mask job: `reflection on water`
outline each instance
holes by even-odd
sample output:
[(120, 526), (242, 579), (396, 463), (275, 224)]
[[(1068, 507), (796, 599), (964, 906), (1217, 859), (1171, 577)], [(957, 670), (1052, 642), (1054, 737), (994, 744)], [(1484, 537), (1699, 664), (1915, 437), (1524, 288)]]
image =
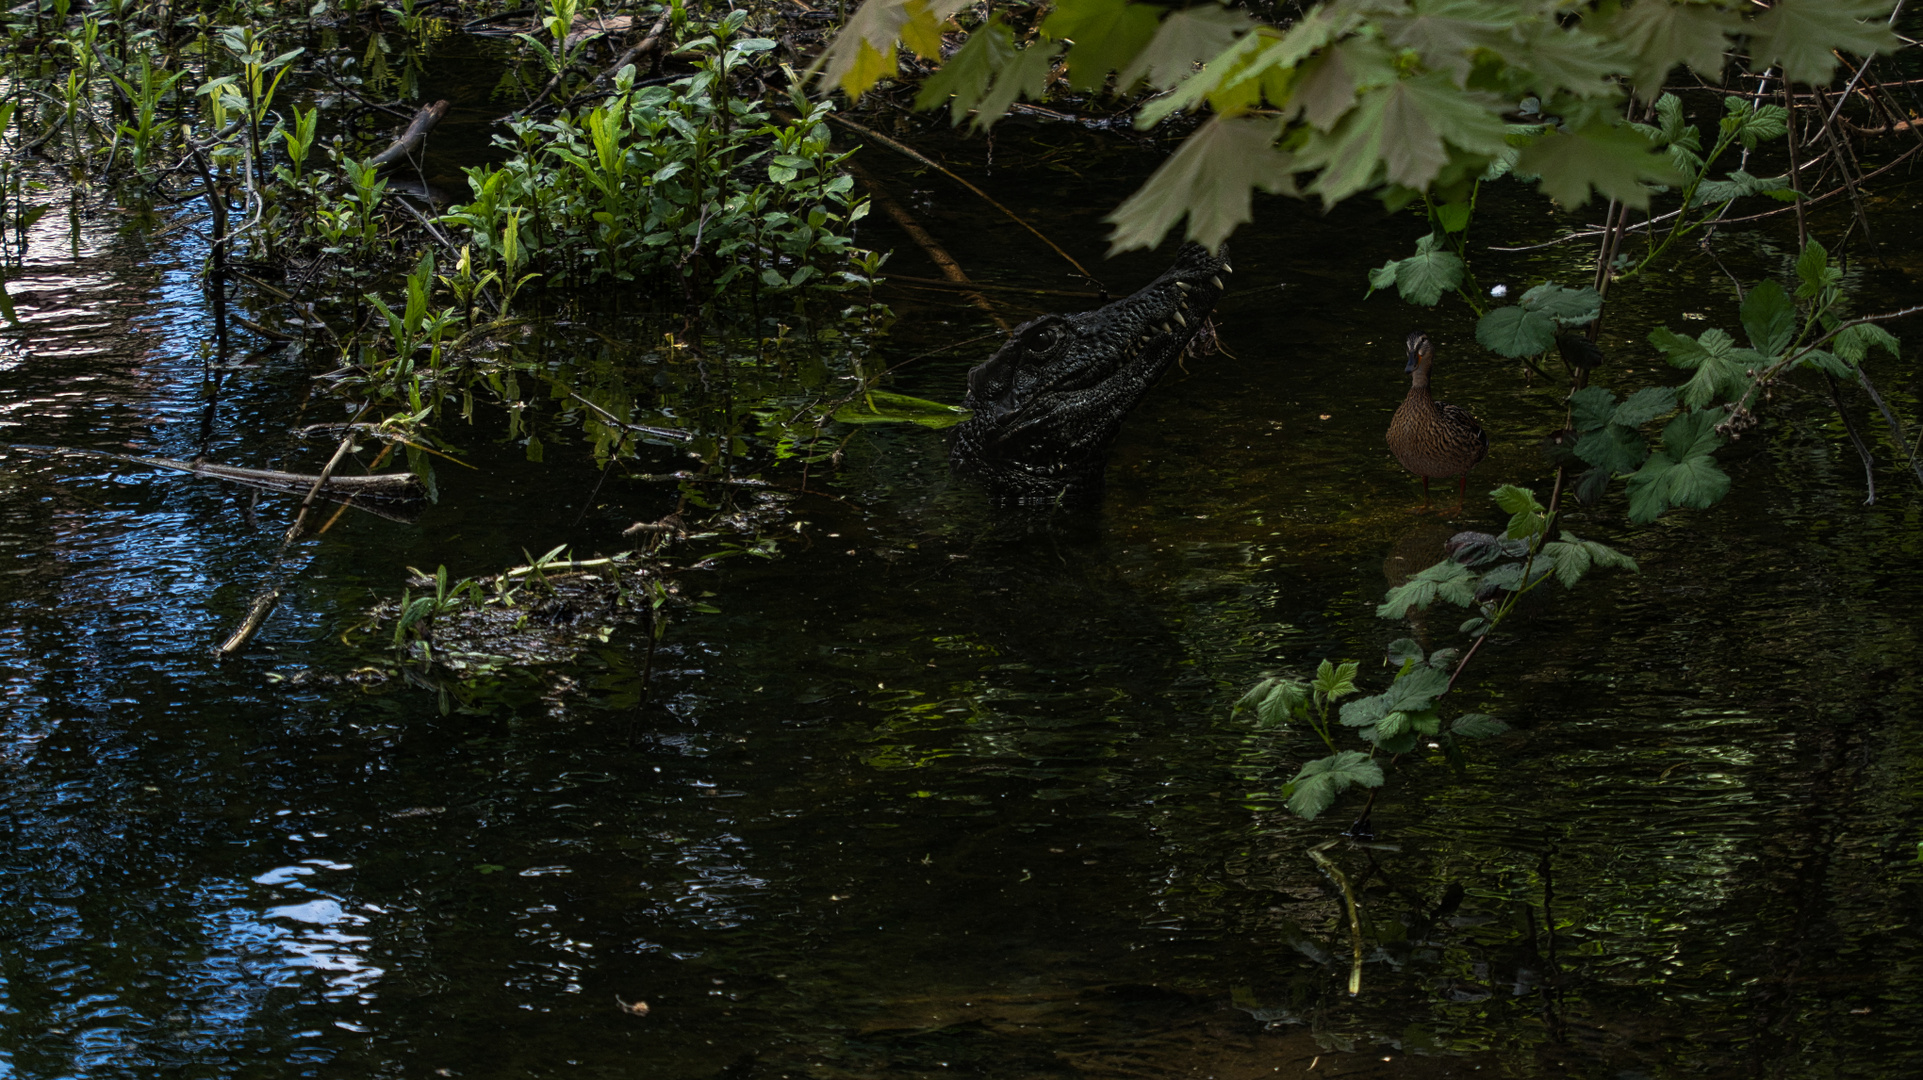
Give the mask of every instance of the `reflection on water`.
[[(344, 518), (248, 662), (216, 667), (205, 653), (250, 597), (289, 510), (190, 478), (8, 455), (0, 480), (0, 797), (9, 827), (0, 846), (0, 1069), (24, 1076), (286, 1075), (1037, 1076), (1354, 1074), (1652, 1076), (1899, 1076), (1923, 1054), (1917, 911), (1919, 498), (1895, 483), (1865, 509), (1855, 457), (1818, 404), (1791, 396), (1729, 457), (1739, 490), (1725, 506), (1636, 530), (1607, 502), (1571, 527), (1625, 547), (1645, 568), (1529, 614), (1460, 688), (1465, 702), (1515, 724), (1456, 775), (1440, 762), (1403, 762), (1373, 812), (1378, 845), (1339, 850), (1365, 912), (1363, 996), (1341, 994), (1351, 949), (1339, 894), (1303, 854), (1346, 823), (1289, 816), (1273, 792), (1319, 744), (1228, 718), (1229, 703), (1258, 673), (1353, 657), (1379, 689), (1381, 646), (1405, 633), (1446, 645), (1457, 620), (1440, 611), (1399, 628), (1372, 617), (1387, 583), (1427, 563), (1455, 524), (1409, 517), (1415, 491), (1380, 442), (1403, 387), (1399, 346), (1410, 312), (1360, 294), (1360, 268), (1403, 252), (1409, 222), (1276, 204), (1237, 254), (1239, 285), (1220, 310), (1230, 356), (1192, 362), (1158, 387), (1124, 431), (1105, 507), (1089, 520), (999, 520), (946, 472), (939, 435), (915, 429), (862, 438), (785, 559), (705, 571), (698, 585), (719, 612), (678, 621), (655, 659), (650, 707), (636, 708), (643, 648), (619, 638), (571, 670), (569, 693), (442, 716), (432, 695), (273, 685), (263, 675), (348, 667), (337, 630), (411, 564), (482, 573), (559, 542), (610, 549), (631, 517), (660, 516), (658, 490), (605, 488), (617, 510), (566, 532), (599, 476), (585, 457), (552, 448), (543, 467), (474, 437), (477, 472), (443, 475), (444, 501), (417, 525)], [(303, 389), (298, 356), (234, 380), (207, 416), (199, 348), (206, 331), (190, 236), (156, 246), (47, 218), (14, 288), (27, 328), (0, 335), (0, 419), (6, 438), (271, 465), (297, 454), (280, 435)], [(1496, 364), (1463, 359), (1448, 378), (1496, 436), (1482, 479), (1541, 480), (1534, 440), (1561, 400)], [(1024, 167), (1087, 135), (1015, 125), (998, 135), (994, 183), (1006, 198), (1108, 207), (1113, 181)], [(941, 201), (927, 222), (984, 281), (1059, 284), (1002, 225)], [(981, 331), (976, 314), (901, 294), (893, 349), (904, 358)], [(1718, 280), (1687, 266), (1673, 281), (1619, 298), (1621, 333), (1674, 317), (1675, 287), (1699, 308)], [(953, 400), (970, 355), (905, 368), (902, 392)], [(1055, 224), (1079, 255), (1101, 247), (1093, 211)], [(1147, 255), (1105, 268), (1117, 288), (1161, 268)], [(1560, 271), (1555, 253), (1497, 269), (1516, 280)], [(1468, 319), (1444, 308), (1425, 329), (1466, 343)], [(1917, 387), (1892, 376), (1890, 397), (1914, 417)], [(1089, 142), (1125, 172), (1149, 161)], [(1461, 528), (1501, 524), (1473, 499)]]

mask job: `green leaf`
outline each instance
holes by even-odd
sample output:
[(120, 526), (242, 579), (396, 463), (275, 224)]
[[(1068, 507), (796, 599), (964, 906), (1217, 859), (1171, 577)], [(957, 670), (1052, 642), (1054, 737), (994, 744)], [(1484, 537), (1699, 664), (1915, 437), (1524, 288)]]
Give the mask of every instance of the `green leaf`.
[(1373, 788), (1382, 786), (1384, 779), (1380, 766), (1370, 759), (1368, 754), (1358, 751), (1343, 751), (1304, 764), (1296, 776), (1285, 788), (1289, 808), (1303, 818), (1312, 820), (1330, 806), (1338, 795), (1355, 785)]
[(1356, 727), (1369, 727), (1379, 721), (1388, 711), (1386, 695), (1377, 695), (1354, 700), (1341, 706), (1338, 717), (1339, 722), (1345, 726)]
[(1901, 42), (1887, 24), (1893, 4), (1888, 0), (1777, 0), (1766, 13), (1748, 25), (1752, 71), (1760, 71), (1779, 63), (1790, 81), (1824, 86), (1832, 80), (1837, 62), (1831, 50), (1846, 51), (1864, 57), (1897, 49)]
[(1450, 725), (1450, 733), (1456, 737), (1474, 739), (1491, 737), (1508, 731), (1508, 725), (1503, 722), (1485, 714), (1469, 713), (1456, 718)]
[[(1356, 36), (1335, 42), (1301, 65), (1296, 76), (1285, 120), (1298, 113), (1318, 132), (1332, 133), (1337, 125), (1357, 104), (1359, 92), (1391, 83), (1397, 78), (1393, 55), (1375, 36)], [(1322, 13), (1324, 7), (1311, 10), (1310, 18)]]
[(858, 97), (880, 80), (897, 74), (896, 43), (906, 35), (912, 45), (940, 39), (940, 24), (966, 4), (961, 0), (866, 0), (848, 16), (841, 31), (808, 69), (807, 73), (853, 97)]
[(1644, 183), (1677, 186), (1687, 178), (1656, 149), (1647, 136), (1626, 126), (1595, 122), (1571, 133), (1550, 129), (1522, 151), (1515, 168), (1542, 176), (1541, 189), (1566, 208), (1573, 209), (1589, 201), (1591, 190), (1639, 209), (1647, 209), (1650, 193)]
[(19, 326), (20, 322), (11, 298), (5, 287), (4, 282), (0, 282), (0, 318), (4, 318), (7, 323), (12, 326)]
[(1427, 654), (1419, 642), (1412, 638), (1403, 637), (1391, 642), (1386, 651), (1386, 659), (1388, 664), (1399, 669), (1422, 663)]
[(1265, 727), (1279, 726), (1297, 718), (1307, 699), (1306, 689), (1300, 683), (1285, 679), (1278, 679), (1273, 681), (1268, 694), (1256, 707), (1259, 721)]
[(1518, 304), (1496, 308), (1483, 315), (1478, 321), (1475, 332), (1478, 343), (1500, 356), (1515, 358), (1539, 355), (1555, 344), (1557, 323), (1546, 314)]
[(1384, 712), (1390, 714), (1397, 712), (1409, 713), (1422, 711), (1430, 707), (1436, 698), (1447, 692), (1450, 680), (1448, 672), (1423, 664), (1411, 668), (1394, 682), (1382, 696)]
[(1312, 689), (1326, 701), (1334, 701), (1357, 692), (1357, 688), (1353, 680), (1359, 669), (1358, 662), (1345, 662), (1338, 666), (1325, 659), (1319, 665)]
[(1666, 426), (1662, 438), (1663, 444), (1628, 481), (1631, 521), (1647, 524), (1669, 508), (1681, 506), (1705, 509), (1727, 494), (1731, 479), (1716, 464), (1711, 454), (1724, 440), (1714, 431), (1721, 410), (1698, 410), (1682, 414)]
[(1843, 328), (1832, 340), (1831, 346), (1837, 355), (1849, 364), (1860, 364), (1867, 358), (1869, 349), (1873, 346), (1882, 348), (1893, 357), (1900, 358), (1900, 342), (1881, 326), (1871, 323), (1860, 323)]
[(1154, 248), (1185, 214), (1188, 218), (1187, 237), (1211, 249), (1217, 248), (1240, 223), (1251, 220), (1251, 190), (1258, 187), (1274, 193), (1294, 194), (1290, 155), (1273, 147), (1278, 125), (1273, 118), (1216, 116), (1196, 130), (1158, 170), (1106, 220), (1113, 224), (1110, 255), (1135, 247)]
[(1710, 328), (1694, 340), (1660, 327), (1649, 335), (1649, 342), (1665, 352), (1671, 365), (1695, 372), (1678, 392), (1679, 400), (1695, 409), (1719, 399), (1732, 400), (1741, 395), (1748, 385), (1747, 368), (1764, 361), (1763, 357), (1751, 350), (1736, 348), (1732, 337), (1720, 329)]
[[(1445, 542), (1445, 551), (1452, 560), (1465, 566), (1476, 567), (1506, 558), (1519, 558), (1528, 555), (1529, 541), (1504, 538), (1481, 532), (1466, 531), (1458, 533)], [(1439, 654), (1450, 650), (1437, 650)], [(1418, 648), (1417, 659), (1421, 655)], [(1432, 657), (1430, 664), (1436, 663)]]
[(1851, 380), (1856, 379), (1856, 371), (1850, 365), (1831, 352), (1818, 349), (1810, 349), (1801, 353), (1797, 361), (1797, 366), (1821, 371), (1836, 378)]
[(894, 423), (911, 423), (934, 429), (950, 427), (967, 420), (971, 414), (968, 410), (923, 399), (881, 391), (871, 391), (837, 409), (833, 418), (839, 422), (853, 424)]
[[(1156, 34), (1163, 8), (1121, 0), (1064, 0), (1053, 7), (1042, 25), (1042, 31), (1053, 39), (1073, 41), (1065, 62), (1067, 80), (1073, 88), (1086, 92), (1102, 91), (1110, 72), (1128, 68)], [(1130, 87), (1118, 85), (1117, 90), (1126, 94)]]
[(1545, 282), (1524, 293), (1519, 302), (1524, 307), (1548, 316), (1562, 326), (1581, 326), (1593, 321), (1601, 314), (1602, 296), (1595, 288), (1588, 286), (1573, 289)]
[(1676, 409), (1676, 393), (1674, 388), (1663, 386), (1645, 388), (1631, 395), (1615, 408), (1609, 420), (1614, 424), (1636, 428)]
[(1512, 516), (1505, 533), (1506, 537), (1513, 539), (1529, 538), (1540, 532), (1545, 524), (1546, 510), (1528, 489), (1513, 485), (1502, 485), (1491, 492), (1491, 496), (1501, 509), (1510, 512)]
[(1440, 238), (1432, 234), (1418, 240), (1416, 254), (1398, 262), (1396, 269), (1396, 284), (1399, 295), (1407, 302), (1421, 306), (1435, 306), (1445, 292), (1452, 291), (1460, 285), (1467, 268), (1458, 256), (1448, 250), (1439, 250)]
[(915, 101), (916, 109), (929, 109), (949, 100), (952, 125), (958, 125), (972, 113), (972, 127), (984, 131), (1001, 117), (1019, 95), (1037, 101), (1044, 96), (1046, 78), (1052, 66), (1055, 49), (1039, 44), (1021, 50), (1016, 47), (1014, 35), (997, 14), (970, 35), (966, 43), (925, 82)]
[(1196, 65), (1217, 56), (1240, 34), (1255, 27), (1256, 23), (1246, 14), (1215, 4), (1206, 3), (1172, 13), (1162, 21), (1154, 36), (1117, 77), (1118, 88), (1124, 91), (1144, 79), (1157, 89), (1168, 89), (1188, 78)]
[(1231, 711), (1231, 718), (1246, 710), (1257, 708), (1268, 696), (1280, 679), (1272, 677), (1259, 681), (1236, 702)]
[(1571, 394), (1569, 400), (1574, 428), (1578, 432), (1586, 432), (1600, 429), (1613, 421), (1618, 406), (1613, 393), (1602, 387), (1588, 386)]
[(1390, 711), (1377, 723), (1372, 731), (1365, 733), (1364, 737), (1378, 744), (1399, 739), (1411, 730), (1410, 716), (1402, 711)]
[(1438, 598), (1463, 607), (1474, 605), (1474, 572), (1452, 560), (1446, 560), (1417, 573), (1407, 582), (1390, 590), (1375, 612), (1379, 618), (1402, 619), (1411, 608), (1424, 611)]
[(1713, 84), (1719, 82), (1725, 62), (1726, 38), (1740, 31), (1740, 23), (1734, 15), (1714, 7), (1695, 4), (1677, 4), (1661, 0), (1641, 0), (1609, 25), (1609, 32), (1635, 59), (1632, 80), (1643, 99), (1661, 90), (1667, 74), (1681, 62)]
[(1794, 201), (1798, 196), (1786, 176), (1765, 178), (1754, 177), (1741, 169), (1728, 173), (1726, 181), (1705, 180), (1699, 183), (1690, 200), (1691, 207), (1723, 202), (1742, 197), (1759, 194), (1767, 195), (1780, 201)]
[(1828, 266), (1827, 251), (1821, 243), (1811, 237), (1806, 243), (1796, 262), (1796, 271), (1800, 283), (1796, 293), (1799, 298), (1810, 300), (1819, 300), (1827, 289), (1841, 281), (1842, 270)]
[(1780, 285), (1772, 280), (1766, 280), (1750, 290), (1740, 309), (1741, 319), (1752, 347), (1766, 357), (1777, 357), (1787, 348), (1796, 331), (1796, 313), (1793, 305)]
[(1604, 428), (1581, 435), (1574, 448), (1574, 453), (1586, 463), (1616, 473), (1626, 472), (1639, 466), (1648, 456), (1649, 450), (1641, 434), (1634, 428), (1612, 423)]
[(1456, 147), (1475, 158), (1477, 172), (1506, 146), (1500, 112), (1506, 105), (1493, 95), (1460, 90), (1442, 73), (1428, 73), (1366, 91), (1328, 135), (1312, 131), (1297, 154), (1297, 168), (1321, 172), (1309, 190), (1321, 196), (1325, 208), (1378, 182), (1378, 177), (1416, 191), (1425, 190), (1451, 160), (1449, 147)]
[(1435, 209), (1436, 220), (1444, 232), (1451, 234), (1464, 231), (1471, 220), (1472, 208), (1468, 202), (1458, 202), (1445, 204)]

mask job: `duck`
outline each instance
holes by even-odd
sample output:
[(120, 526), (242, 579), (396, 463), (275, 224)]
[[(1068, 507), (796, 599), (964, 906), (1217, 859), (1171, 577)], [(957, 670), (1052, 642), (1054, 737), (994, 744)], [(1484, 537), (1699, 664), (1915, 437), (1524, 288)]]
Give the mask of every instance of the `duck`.
[(1433, 478), (1458, 477), (1458, 503), (1451, 514), (1461, 514), (1468, 472), (1488, 454), (1489, 439), (1477, 420), (1464, 408), (1434, 401), (1430, 388), (1435, 344), (1422, 331), (1414, 331), (1407, 338), (1407, 372), (1412, 377), (1409, 391), (1391, 420), (1386, 439), (1392, 454), (1403, 467), (1423, 479), (1424, 503), (1415, 513), (1430, 509), (1429, 481)]

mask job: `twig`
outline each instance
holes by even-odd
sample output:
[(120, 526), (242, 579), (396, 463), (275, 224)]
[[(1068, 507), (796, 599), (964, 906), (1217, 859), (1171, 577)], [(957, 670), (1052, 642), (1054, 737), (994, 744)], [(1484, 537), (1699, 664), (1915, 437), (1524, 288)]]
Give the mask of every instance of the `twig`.
[(847, 165), (869, 190), (871, 198), (927, 254), (948, 281), (964, 288), (964, 295), (1005, 332), (1011, 327), (990, 301), (976, 289), (960, 266), (922, 226), (902, 207), (859, 165), (851, 161)]
[(1897, 446), (1906, 450), (1911, 468), (1923, 483), (1923, 465), (1920, 465), (1915, 452), (1909, 448), (1909, 440), (1904, 427), (1858, 363), (1851, 361), (1851, 367), (1858, 380), (1881, 412), (1890, 428)]
[(1841, 400), (1840, 387), (1834, 376), (1825, 371), (1824, 375), (1831, 400), (1846, 430), (1862, 461), (1865, 470), (1867, 493), (1864, 505), (1874, 505), (1876, 497), (1875, 490), (1874, 461), (1870, 451)]
[(1071, 265), (1083, 278), (1100, 287), (1100, 281), (1062, 248), (1024, 219), (962, 177), (910, 147), (891, 138), (837, 114), (831, 113), (826, 117), (829, 121), (844, 127), (865, 138), (872, 139), (926, 166), (934, 169), (960, 184), (1041, 240)]

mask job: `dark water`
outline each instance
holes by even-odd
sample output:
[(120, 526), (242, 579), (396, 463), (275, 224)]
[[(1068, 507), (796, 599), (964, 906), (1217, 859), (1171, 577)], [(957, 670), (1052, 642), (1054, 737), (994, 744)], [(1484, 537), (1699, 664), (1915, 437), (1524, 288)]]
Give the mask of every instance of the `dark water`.
[[(1099, 513), (1063, 521), (1006, 520), (945, 469), (940, 435), (912, 428), (857, 437), (829, 486), (847, 501), (803, 500), (780, 559), (726, 561), (687, 580), (720, 613), (679, 617), (666, 635), (644, 707), (640, 636), (621, 637), (486, 709), (441, 711), (432, 692), (326, 683), (363, 660), (337, 640), (414, 565), (485, 574), (561, 543), (615, 551), (621, 527), (672, 508), (671, 491), (599, 476), (580, 443), (551, 445), (539, 466), (484, 422), (458, 438), (478, 471), (443, 469), (441, 502), (414, 526), (352, 515), (310, 545), (305, 571), (244, 661), (207, 658), (261, 585), (292, 504), (137, 468), (9, 456), (0, 478), (0, 806), (0, 1076), (1256, 1077), (1277, 1075), (1896, 1076), (1923, 1066), (1918, 629), (1923, 603), (1918, 487), (1860, 394), (1851, 401), (1885, 464), (1870, 507), (1855, 454), (1820, 392), (1779, 392), (1761, 430), (1723, 454), (1736, 489), (1722, 506), (1631, 527), (1618, 494), (1567, 525), (1636, 556), (1643, 572), (1598, 576), (1492, 642), (1457, 694), (1516, 730), (1475, 750), (1463, 780), (1438, 761), (1400, 764), (1373, 812), (1380, 847), (1333, 851), (1359, 880), (1369, 956), (1359, 999), (1343, 994), (1349, 944), (1339, 894), (1306, 855), (1349, 819), (1296, 820), (1272, 794), (1318, 746), (1306, 732), (1257, 732), (1228, 707), (1260, 673), (1353, 657), (1379, 690), (1381, 647), (1401, 635), (1455, 644), (1451, 612), (1401, 626), (1373, 616), (1391, 571), (1430, 563), (1453, 526), (1407, 514), (1418, 495), (1380, 438), (1403, 389), (1400, 341), (1418, 321), (1441, 342), (1441, 394), (1478, 412), (1495, 444), (1476, 481), (1549, 485), (1535, 442), (1560, 416), (1560, 395), (1477, 353), (1460, 304), (1427, 314), (1364, 290), (1364, 269), (1407, 251), (1421, 225), (1359, 206), (1328, 215), (1278, 199), (1235, 238), (1235, 291), (1217, 312), (1229, 352), (1174, 371), (1128, 422)], [(6, 439), (310, 469), (327, 453), (283, 433), (340, 412), (306, 388), (317, 358), (273, 353), (231, 379), (209, 418), (199, 351), (210, 333), (192, 234), (140, 235), (101, 209), (41, 222), (12, 290), (28, 327), (0, 336), (0, 430)], [(1108, 211), (1155, 162), (1152, 152), (1066, 127), (1014, 120), (986, 146), (915, 134), (1094, 267)], [(871, 151), (869, 165), (982, 281), (1077, 290), (1059, 259), (943, 181)], [(1604, 339), (1614, 386), (1678, 381), (1640, 341), (1652, 325), (1736, 327), (1734, 296), (1716, 266), (1697, 258), (1619, 292)], [(954, 296), (896, 287), (891, 362), (991, 329)], [(1905, 188), (1890, 189), (1882, 254), (1851, 275), (1869, 311), (1914, 294), (1916, 220)], [(1585, 244), (1486, 262), (1483, 283), (1587, 280)], [(1783, 272), (1793, 245), (1780, 230), (1724, 235), (1718, 253), (1743, 278)], [(895, 389), (952, 401), (986, 345), (908, 365)], [(1529, 196), (1477, 223), (1492, 243), (1545, 240), (1562, 220)], [(1871, 369), (1901, 416), (1920, 416), (1909, 361)], [(1139, 253), (1098, 266), (1110, 289), (1132, 289), (1167, 260)], [(865, 241), (895, 248), (898, 274), (936, 274), (878, 221)], [(1499, 528), (1503, 516), (1472, 495), (1462, 526)]]

